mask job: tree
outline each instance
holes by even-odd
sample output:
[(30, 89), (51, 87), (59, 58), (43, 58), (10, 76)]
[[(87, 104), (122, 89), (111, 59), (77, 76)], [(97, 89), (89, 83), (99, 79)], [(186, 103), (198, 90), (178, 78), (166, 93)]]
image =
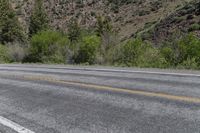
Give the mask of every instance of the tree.
[(81, 34), (81, 30), (79, 25), (77, 21), (77, 19), (74, 19), (74, 18), (70, 20), (68, 27), (68, 37), (69, 39), (72, 43), (78, 41), (78, 39), (79, 39)]
[(25, 37), (23, 31), (23, 30), (19, 23), (15, 13), (10, 4), (8, 0), (0, 0), (0, 41), (2, 44), (16, 42), (23, 42), (25, 41)]
[(38, 33), (39, 32), (43, 30), (47, 30), (49, 26), (49, 20), (46, 12), (45, 11), (44, 7), (43, 6), (43, 0), (36, 0), (35, 2), (35, 6), (32, 14), (30, 18), (29, 34), (29, 36), (31, 36)]

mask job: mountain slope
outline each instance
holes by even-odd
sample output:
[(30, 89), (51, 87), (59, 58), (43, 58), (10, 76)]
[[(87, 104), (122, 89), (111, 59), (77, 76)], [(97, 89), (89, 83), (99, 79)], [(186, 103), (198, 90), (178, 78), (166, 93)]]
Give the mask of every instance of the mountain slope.
[(176, 11), (165, 18), (163, 19), (154, 26), (153, 27), (148, 29), (149, 30), (144, 29), (143, 33), (141, 33), (144, 39), (151, 40), (155, 43), (158, 44), (162, 42), (166, 41), (171, 37), (177, 37), (177, 39), (180, 34), (187, 34), (188, 32), (192, 32), (198, 36), (200, 37), (200, 2), (199, 0), (195, 0), (183, 7), (177, 10)]
[[(50, 19), (51, 25), (54, 29), (67, 29), (67, 24), (72, 17), (78, 18), (80, 25), (86, 28), (90, 27), (94, 27), (96, 23), (96, 16), (100, 15), (103, 16), (109, 17), (112, 23), (114, 28), (119, 34), (120, 39), (123, 40), (134, 36), (136, 32), (151, 25), (164, 18), (169, 14), (171, 14), (176, 8), (181, 7), (191, 0), (117, 0), (119, 1), (113, 0), (44, 0), (45, 8), (48, 14)], [(34, 5), (34, 0), (11, 0), (11, 4), (16, 11), (19, 19), (22, 24), (27, 32), (28, 27), (29, 23), (29, 18), (32, 12)]]

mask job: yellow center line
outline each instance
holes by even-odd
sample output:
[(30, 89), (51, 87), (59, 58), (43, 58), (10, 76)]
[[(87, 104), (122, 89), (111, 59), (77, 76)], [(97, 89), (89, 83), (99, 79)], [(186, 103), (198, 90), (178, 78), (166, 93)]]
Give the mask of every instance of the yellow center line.
[(200, 103), (200, 98), (196, 97), (183, 96), (177, 95), (166, 94), (166, 93), (151, 92), (139, 90), (128, 89), (124, 88), (117, 88), (108, 86), (85, 83), (70, 81), (66, 81), (57, 79), (53, 77), (35, 76), (12, 76), (16, 78), (17, 77), (22, 78), (28, 80), (35, 80), (46, 81), (54, 83), (66, 84), (67, 85), (78, 86), (91, 89), (100, 90), (110, 91), (122, 93), (125, 93), (139, 95), (150, 97), (154, 97), (167, 99), (176, 101), (180, 101), (192, 103)]

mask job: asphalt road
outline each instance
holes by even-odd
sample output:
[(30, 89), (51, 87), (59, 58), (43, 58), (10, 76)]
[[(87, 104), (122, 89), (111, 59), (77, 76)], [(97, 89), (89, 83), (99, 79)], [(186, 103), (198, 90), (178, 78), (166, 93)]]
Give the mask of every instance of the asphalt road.
[(200, 133), (200, 72), (196, 71), (148, 69), (126, 68), (96, 67), (61, 66), (62, 65), (0, 65), (0, 133)]

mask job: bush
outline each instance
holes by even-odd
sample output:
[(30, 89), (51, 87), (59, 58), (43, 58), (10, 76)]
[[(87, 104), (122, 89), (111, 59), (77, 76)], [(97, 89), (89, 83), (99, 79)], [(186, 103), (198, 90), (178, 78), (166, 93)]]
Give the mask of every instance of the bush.
[(162, 55), (159, 50), (159, 49), (151, 47), (153, 46), (149, 44), (145, 44), (147, 45), (143, 45), (142, 49), (143, 49), (140, 55), (138, 56), (137, 61), (137, 66), (139, 67), (143, 67), (158, 68), (166, 68), (168, 66), (168, 62), (166, 60)]
[(175, 52), (172, 48), (168, 47), (165, 47), (160, 49), (161, 54), (165, 59), (168, 63), (169, 65), (174, 66), (176, 63), (176, 59)]
[(173, 46), (168, 45), (163, 47), (161, 50), (161, 52), (164, 57), (168, 63), (172, 66), (172, 65), (176, 67), (178, 66), (178, 67), (182, 66), (181, 67), (185, 66), (183, 67), (188, 68), (195, 68), (198, 66), (200, 66), (200, 39), (192, 34), (191, 34), (184, 36), (184, 37), (176, 42), (174, 42)]
[(120, 65), (121, 64), (125, 64), (127, 66), (133, 66), (137, 65), (137, 59), (138, 57), (141, 53), (141, 47), (143, 44), (141, 43), (143, 43), (141, 39), (134, 39), (136, 40), (131, 40), (122, 45), (120, 49), (122, 51), (118, 54), (120, 54), (119, 59), (117, 59)]
[(184, 69), (198, 69), (199, 67), (198, 63), (197, 63), (195, 58), (188, 58), (188, 59), (184, 61), (180, 64), (178, 64), (177, 68)]
[(26, 52), (27, 52), (25, 47), (24, 47), (21, 45), (17, 43), (13, 44), (8, 45), (8, 54), (11, 61), (12, 62), (22, 62), (25, 56), (26, 56)]
[(80, 50), (79, 48), (78, 53), (75, 57), (75, 62), (79, 64), (80, 63), (85, 63), (94, 64), (96, 59), (97, 51), (100, 45), (100, 38), (98, 36), (94, 35), (90, 36), (86, 36), (82, 38), (84, 39), (80, 42)]
[(194, 23), (196, 24), (192, 24), (189, 28), (188, 30), (191, 32), (193, 31), (200, 30), (200, 24)]
[(67, 51), (68, 43), (69, 42), (66, 36), (58, 32), (52, 31), (42, 31), (35, 35), (31, 38), (31, 45), (29, 51), (30, 52), (27, 58), (26, 57), (26, 62), (33, 62), (50, 63), (65, 63), (66, 61), (66, 55)]
[(159, 49), (155, 48), (151, 45), (142, 41), (141, 39), (135, 39), (130, 41), (129, 41), (124, 44), (122, 44), (120, 48), (118, 47), (116, 47), (115, 51), (116, 51), (114, 55), (115, 55), (115, 59), (114, 64), (118, 64), (122, 66), (128, 66), (147, 67), (155, 68), (156, 67), (163, 68), (167, 67), (168, 63), (167, 62), (160, 52)]
[(8, 53), (8, 49), (5, 45), (1, 45), (0, 43), (0, 63), (6, 63), (10, 62), (10, 59)]
[(185, 20), (185, 16), (180, 16), (182, 17), (175, 17), (174, 20), (175, 23), (179, 23)]
[(200, 64), (200, 39), (192, 34), (189, 34), (178, 42), (179, 52), (179, 59), (180, 63), (189, 59), (195, 58), (198, 64)]

